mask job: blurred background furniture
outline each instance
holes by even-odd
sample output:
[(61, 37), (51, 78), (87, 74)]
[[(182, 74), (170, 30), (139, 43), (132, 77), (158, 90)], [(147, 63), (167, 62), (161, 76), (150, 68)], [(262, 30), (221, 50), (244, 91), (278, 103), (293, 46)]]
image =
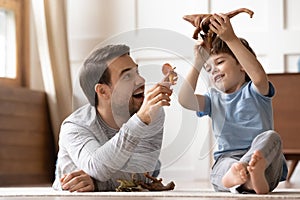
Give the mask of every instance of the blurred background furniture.
[(49, 119), (48, 103), (45, 92), (35, 91), (25, 88), (8, 87), (0, 86), (0, 181), (0, 186), (38, 185), (48, 185), (52, 183), (54, 174), (55, 159), (54, 142)]
[(300, 84), (300, 73), (285, 73), (281, 74), (269, 74), (269, 79), (274, 85), (276, 89), (276, 93), (273, 102), (274, 116), (274, 120), (275, 130), (281, 135), (283, 143), (283, 151), (286, 159), (291, 161), (289, 167), (289, 171), (287, 181), (289, 181), (297, 165), (300, 158), (300, 105), (300, 92), (299, 88)]

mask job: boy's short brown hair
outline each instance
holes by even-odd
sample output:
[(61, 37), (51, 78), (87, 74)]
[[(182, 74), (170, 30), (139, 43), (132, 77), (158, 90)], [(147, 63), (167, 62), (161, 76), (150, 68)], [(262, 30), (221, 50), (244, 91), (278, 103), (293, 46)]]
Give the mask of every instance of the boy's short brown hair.
[[(211, 54), (216, 54), (225, 53), (230, 55), (238, 62), (237, 58), (236, 57), (231, 50), (227, 45), (226, 42), (225, 42), (218, 37), (216, 37), (212, 44)], [(241, 38), (239, 38), (243, 45), (256, 57), (256, 55), (252, 48), (251, 48), (249, 44), (245, 39)], [(247, 73), (245, 78), (248, 83), (251, 80)]]

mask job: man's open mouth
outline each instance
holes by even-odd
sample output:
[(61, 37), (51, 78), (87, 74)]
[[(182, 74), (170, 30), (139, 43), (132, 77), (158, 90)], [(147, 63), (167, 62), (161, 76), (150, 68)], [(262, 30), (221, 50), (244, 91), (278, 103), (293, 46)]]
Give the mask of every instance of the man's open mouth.
[(134, 98), (141, 99), (139, 98), (144, 98), (144, 86), (140, 86), (142, 87), (137, 88), (133, 93), (132, 97)]
[(133, 94), (132, 96), (135, 98), (143, 98), (144, 96), (144, 92), (140, 92), (140, 93)]

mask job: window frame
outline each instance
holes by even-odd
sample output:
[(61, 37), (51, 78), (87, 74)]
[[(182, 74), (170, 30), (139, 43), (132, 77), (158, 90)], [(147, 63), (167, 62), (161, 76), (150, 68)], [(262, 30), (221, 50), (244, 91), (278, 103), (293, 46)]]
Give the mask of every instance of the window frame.
[(15, 16), (16, 32), (16, 78), (10, 78), (0, 77), (0, 85), (18, 86), (25, 87), (29, 87), (29, 71), (30, 53), (29, 49), (30, 45), (29, 36), (29, 4), (30, 4), (29, 0), (0, 0), (0, 7), (6, 9), (13, 11)]

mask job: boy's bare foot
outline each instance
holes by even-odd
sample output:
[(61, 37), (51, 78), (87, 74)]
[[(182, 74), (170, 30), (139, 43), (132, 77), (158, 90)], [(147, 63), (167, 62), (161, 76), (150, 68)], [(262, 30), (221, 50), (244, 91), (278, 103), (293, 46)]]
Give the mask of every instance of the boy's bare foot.
[(248, 179), (247, 164), (242, 162), (239, 162), (232, 164), (231, 168), (228, 171), (224, 176), (222, 179), (222, 181), (223, 185), (227, 188), (230, 188), (234, 186), (244, 184), (247, 180)]
[(265, 176), (266, 162), (266, 160), (260, 151), (256, 150), (251, 157), (251, 159), (247, 168), (249, 172), (250, 176), (251, 184), (253, 188), (254, 191), (258, 194), (267, 194), (269, 191), (269, 186)]

